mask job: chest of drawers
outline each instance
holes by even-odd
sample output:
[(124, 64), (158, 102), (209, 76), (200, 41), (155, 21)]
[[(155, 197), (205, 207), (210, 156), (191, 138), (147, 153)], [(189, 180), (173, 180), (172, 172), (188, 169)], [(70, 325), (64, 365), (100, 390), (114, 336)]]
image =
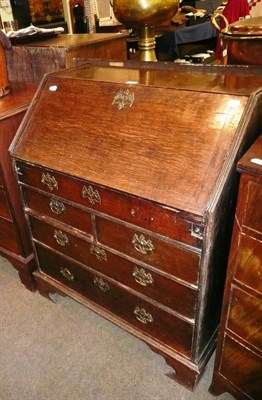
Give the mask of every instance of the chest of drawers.
[(92, 33), (88, 34), (63, 34), (41, 40), (33, 40), (26, 43), (14, 43), (12, 49), (6, 51), (6, 55), (9, 80), (20, 82), (39, 83), (45, 73), (67, 68), (72, 67), (75, 59), (86, 58), (117, 60), (127, 60), (127, 55), (126, 34), (104, 33)]
[(188, 388), (194, 389), (214, 348), (220, 313), (236, 184), (235, 162), (238, 157), (255, 138), (262, 124), (260, 117), (262, 78), (256, 73), (240, 68), (237, 72), (227, 68), (182, 68), (178, 66), (131, 64), (117, 65), (103, 61), (47, 75), (42, 82), (34, 102), (13, 143), (12, 152), (39, 267), (34, 274), (39, 292), (50, 297), (55, 292), (68, 295), (146, 342), (153, 350), (162, 355), (175, 371), (173, 377)]
[(11, 84), (11, 92), (0, 100), (0, 196), (0, 254), (9, 260), (18, 271), (22, 282), (28, 289), (34, 290), (34, 280), (32, 274), (35, 265), (32, 246), (23, 210), (18, 186), (12, 166), (10, 155), (8, 151), (10, 145), (30, 103), (36, 89), (35, 85), (15, 84)]
[(223, 308), (213, 380), (210, 390), (217, 395), (227, 391), (231, 393), (238, 399), (246, 399), (259, 400), (262, 396), (262, 135), (238, 163), (238, 170), (241, 175), (234, 229), (230, 253), (226, 284), (223, 304)]

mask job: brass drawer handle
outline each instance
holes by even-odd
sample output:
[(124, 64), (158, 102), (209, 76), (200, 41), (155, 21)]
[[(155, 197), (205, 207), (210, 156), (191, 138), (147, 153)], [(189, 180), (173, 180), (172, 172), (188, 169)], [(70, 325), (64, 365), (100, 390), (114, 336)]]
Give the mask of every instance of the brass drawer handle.
[(146, 273), (146, 271), (142, 268), (135, 267), (133, 272), (132, 274), (134, 278), (137, 283), (143, 286), (152, 286), (154, 285), (154, 281), (152, 276), (150, 273)]
[(144, 308), (139, 308), (137, 305), (134, 310), (134, 313), (137, 320), (144, 324), (153, 323), (153, 318), (151, 314), (147, 312)]
[(107, 261), (107, 256), (105, 251), (99, 247), (95, 245), (91, 245), (90, 249), (90, 253), (96, 256), (99, 261)]
[(74, 275), (70, 272), (68, 268), (62, 268), (61, 266), (60, 271), (61, 275), (66, 279), (71, 282), (75, 281), (74, 280)]
[(50, 208), (52, 212), (58, 215), (60, 215), (64, 213), (65, 211), (65, 205), (61, 202), (57, 200), (53, 199), (51, 199), (49, 205)]
[(94, 284), (99, 287), (100, 290), (104, 292), (106, 292), (110, 291), (110, 287), (108, 283), (103, 280), (102, 278), (98, 277), (94, 277)]
[(60, 230), (54, 230), (54, 234), (53, 235), (56, 240), (56, 241), (59, 245), (64, 246), (69, 245), (69, 239), (65, 233), (64, 233)]
[(155, 248), (150, 239), (146, 240), (146, 239), (142, 233), (139, 237), (138, 234), (134, 234), (132, 240), (133, 247), (139, 252), (143, 254), (149, 254), (153, 252)]
[(52, 176), (48, 173), (42, 173), (41, 183), (42, 183), (47, 186), (50, 191), (53, 191), (54, 189), (58, 190), (58, 184), (54, 176)]
[(83, 186), (82, 191), (82, 196), (83, 198), (87, 198), (91, 205), (93, 205), (96, 203), (101, 204), (101, 199), (100, 195), (98, 191), (93, 189), (92, 186), (89, 185), (88, 188), (85, 186)]

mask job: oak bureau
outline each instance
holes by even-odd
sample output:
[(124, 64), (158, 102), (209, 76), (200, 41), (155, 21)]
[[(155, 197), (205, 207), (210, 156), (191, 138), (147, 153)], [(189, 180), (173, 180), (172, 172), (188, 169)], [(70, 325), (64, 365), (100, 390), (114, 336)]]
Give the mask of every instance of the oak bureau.
[(34, 274), (39, 292), (47, 297), (56, 292), (73, 298), (141, 339), (164, 358), (174, 369), (173, 378), (189, 388), (194, 389), (215, 346), (237, 187), (235, 164), (238, 159), (261, 131), (262, 78), (261, 69), (251, 68), (203, 67), (156, 64), (95, 62), (90, 61), (84, 65), (45, 76), (27, 115), (19, 129), (11, 151), (24, 202), (24, 206), (39, 267)]

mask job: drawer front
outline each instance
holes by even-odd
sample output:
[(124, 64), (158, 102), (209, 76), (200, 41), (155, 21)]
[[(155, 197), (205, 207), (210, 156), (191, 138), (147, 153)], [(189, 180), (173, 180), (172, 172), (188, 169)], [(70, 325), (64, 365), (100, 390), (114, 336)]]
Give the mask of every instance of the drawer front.
[(31, 211), (47, 216), (78, 229), (88, 234), (92, 235), (93, 233), (92, 227), (91, 214), (78, 208), (72, 206), (67, 203), (62, 199), (52, 196), (45, 195), (23, 187), (23, 195), (26, 207), (26, 211)]
[(90, 243), (83, 238), (74, 235), (64, 230), (57, 226), (49, 224), (39, 219), (29, 216), (31, 230), (34, 239), (45, 244), (50, 247), (68, 256), (73, 258), (82, 263), (86, 264), (90, 253)]
[(252, 352), (247, 348), (234, 341), (231, 337), (226, 336), (224, 347), (223, 346), (222, 358), (220, 366), (220, 373), (224, 376), (244, 393), (252, 399), (257, 400), (262, 398), (262, 357)]
[(138, 265), (94, 244), (91, 247), (91, 259), (86, 261), (86, 265), (99, 272), (141, 293), (142, 294), (151, 298), (174, 310), (188, 318), (194, 319), (197, 301), (198, 291), (178, 283), (173, 280), (166, 278), (144, 266)]
[(247, 207), (245, 207), (245, 212), (243, 216), (242, 224), (258, 232), (262, 233), (262, 206), (261, 208), (262, 200), (262, 185), (258, 183), (250, 181), (247, 188), (247, 196), (246, 201)]
[(192, 284), (197, 285), (198, 279), (200, 256), (194, 253), (161, 239), (157, 237), (153, 237), (149, 234), (145, 234), (135, 229), (98, 217), (96, 219), (97, 235), (98, 241), (103, 244), (154, 267), (171, 275)]
[(236, 260), (236, 279), (249, 286), (262, 294), (262, 281), (261, 277), (262, 273), (262, 242), (246, 235), (240, 234)]
[(261, 350), (262, 350), (262, 299), (259, 299), (247, 293), (238, 287), (234, 287), (232, 297), (229, 316), (227, 326), (228, 324), (228, 328), (251, 344)]
[(177, 212), (153, 203), (114, 191), (92, 183), (70, 177), (51, 171), (34, 166), (30, 166), (20, 162), (16, 162), (19, 181), (31, 186), (56, 195), (97, 211), (108, 214), (112, 216), (128, 222), (170, 237), (174, 239), (199, 248), (202, 248), (203, 222), (201, 217), (183, 216), (183, 212)]
[(58, 281), (69, 287), (104, 308), (108, 310), (129, 323), (130, 325), (176, 350), (187, 357), (191, 357), (191, 351), (193, 332), (193, 326), (190, 324), (164, 311), (140, 298), (140, 297), (128, 292), (102, 277), (75, 264), (66, 260), (61, 256), (54, 254), (38, 245), (37, 247), (38, 257), (40, 261), (41, 270)]
[(5, 193), (1, 188), (0, 190), (0, 217), (2, 217), (11, 221), (12, 221), (12, 218), (9, 209), (5, 194)]
[(19, 240), (14, 226), (12, 222), (5, 220), (4, 220), (0, 218), (0, 247), (1, 247), (7, 250), (16, 254), (20, 254)]

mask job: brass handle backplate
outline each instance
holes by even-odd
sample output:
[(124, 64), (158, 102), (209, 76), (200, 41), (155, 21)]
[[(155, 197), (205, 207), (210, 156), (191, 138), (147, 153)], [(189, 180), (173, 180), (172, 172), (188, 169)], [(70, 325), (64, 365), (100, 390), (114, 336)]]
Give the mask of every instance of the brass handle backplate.
[(147, 312), (144, 308), (139, 308), (137, 305), (134, 310), (134, 313), (137, 320), (144, 324), (153, 323), (153, 318), (151, 314)]
[(90, 253), (96, 256), (96, 258), (100, 261), (107, 261), (107, 256), (105, 251), (99, 247), (95, 245), (91, 245), (90, 249)]
[(60, 230), (54, 230), (54, 231), (53, 235), (56, 240), (56, 241), (59, 245), (64, 246), (69, 245), (69, 239), (65, 233), (64, 233)]
[(47, 186), (50, 191), (53, 191), (54, 189), (58, 190), (58, 184), (54, 176), (52, 176), (48, 173), (42, 173), (41, 182), (42, 183)]
[(146, 271), (142, 268), (135, 267), (133, 272), (132, 274), (134, 278), (137, 283), (143, 286), (152, 286), (154, 285), (154, 281), (152, 276), (150, 273), (146, 273)]
[(110, 291), (110, 287), (108, 283), (101, 278), (99, 277), (94, 277), (94, 284), (99, 287), (100, 290), (104, 292), (106, 292)]
[(68, 268), (62, 268), (61, 266), (60, 271), (61, 275), (66, 279), (71, 282), (75, 281), (74, 280), (74, 275), (70, 272)]
[(82, 196), (83, 198), (87, 198), (91, 205), (93, 205), (96, 203), (101, 204), (101, 198), (99, 193), (98, 190), (94, 190), (91, 185), (87, 186), (89, 187), (83, 186), (82, 191)]
[(51, 199), (49, 203), (49, 206), (52, 212), (58, 215), (60, 215), (64, 213), (65, 211), (65, 205), (61, 202), (55, 199)]
[(113, 100), (112, 105), (116, 105), (116, 107), (120, 110), (126, 107), (127, 106), (132, 107), (134, 100), (134, 93), (128, 90), (128, 89), (126, 90), (120, 89), (115, 96)]
[(147, 240), (144, 236), (143, 234), (139, 235), (138, 234), (134, 234), (132, 240), (133, 247), (139, 252), (143, 254), (149, 254), (153, 252), (155, 248), (151, 240), (149, 239)]

